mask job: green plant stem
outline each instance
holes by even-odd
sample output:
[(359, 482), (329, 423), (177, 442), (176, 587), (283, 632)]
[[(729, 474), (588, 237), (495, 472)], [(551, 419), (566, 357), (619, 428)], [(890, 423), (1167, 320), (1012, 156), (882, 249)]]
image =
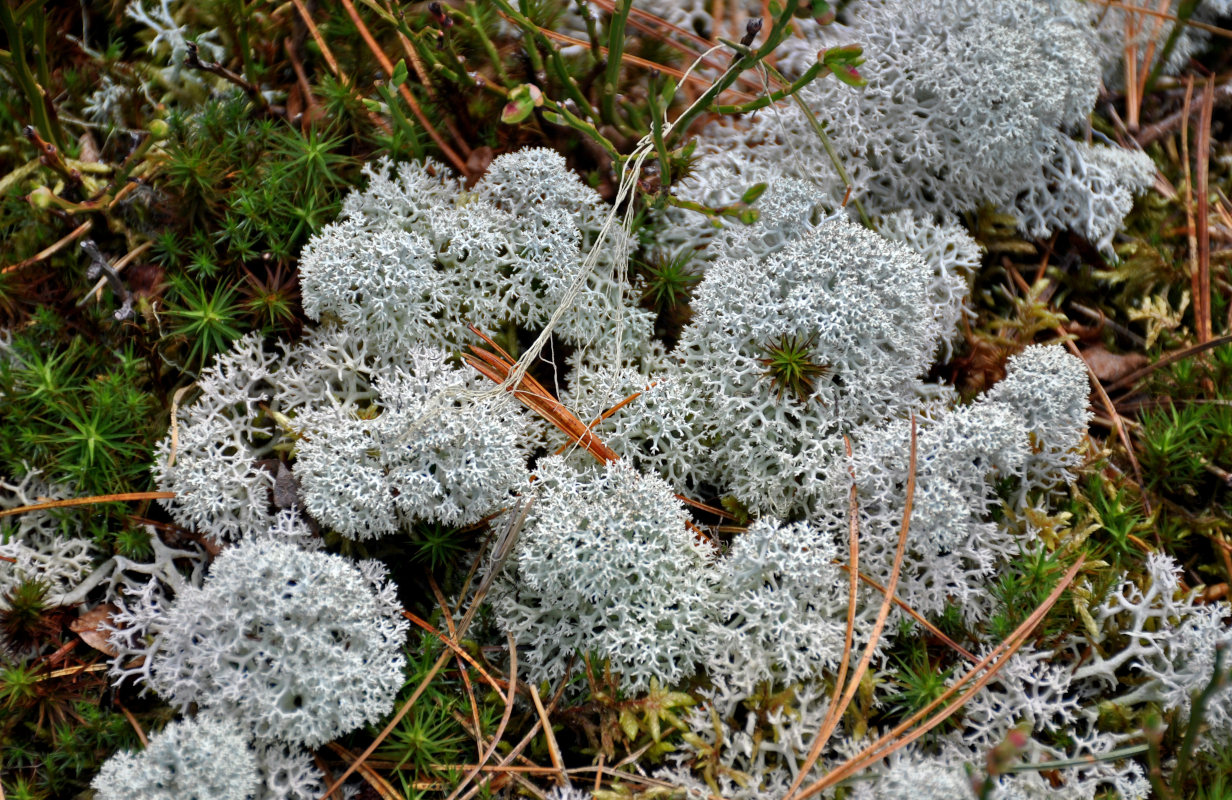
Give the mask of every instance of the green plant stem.
[(44, 139), (55, 144), (58, 149), (63, 153), (63, 135), (58, 125), (54, 124), (47, 110), (45, 92), (35, 79), (26, 60), (25, 44), (23, 32), (13, 13), (13, 9), (8, 2), (0, 2), (0, 26), (4, 29), (10, 46), (11, 60), (14, 75), (29, 103), (35, 126)]
[[(820, 62), (816, 62), (799, 78), (785, 88), (741, 105), (716, 105), (713, 110), (717, 113), (724, 114), (745, 114), (766, 107), (796, 93), (806, 85), (826, 72), (828, 68)], [(776, 77), (780, 77), (776, 71)]]
[(1004, 768), (1003, 773), (1016, 773), (1051, 770), (1080, 766), (1088, 766), (1093, 763), (1113, 761), (1140, 755), (1149, 752), (1150, 746), (1146, 744), (1139, 744), (1111, 750), (1101, 755), (1013, 765)]
[(602, 58), (597, 26), (594, 18), (590, 12), (592, 7), (583, 0), (575, 0), (579, 14), (581, 14), (585, 23), (590, 44), (590, 53), (595, 63), (598, 63)]
[(716, 99), (733, 84), (742, 73), (762, 62), (782, 41), (788, 30), (798, 4), (799, 0), (787, 0), (786, 6), (776, 19), (762, 46), (755, 51), (748, 47), (729, 42), (726, 43), (735, 50), (738, 55), (714, 84), (673, 123), (673, 128), (667, 140), (669, 147), (674, 146), (679, 138), (684, 135), (695, 118), (711, 108)]
[(536, 74), (548, 75), (548, 70), (536, 46), (536, 42), (552, 55), (552, 72), (564, 88), (567, 95), (577, 104), (581, 114), (595, 119), (595, 112), (587, 98), (571, 75), (558, 51), (540, 31), (538, 26), (524, 14), (513, 8), (507, 0), (491, 0), (499, 9), (522, 29), (524, 33), (530, 40), (526, 49)]
[[(504, 67), (497, 50), (484, 29), (478, 7), (473, 0), (466, 0), (466, 14), (485, 51), (488, 61), (496, 72), (497, 77), (504, 86), (509, 88), (513, 85)], [(445, 5), (451, 13), (461, 16), (461, 13)]]
[(544, 98), (544, 110), (559, 116), (562, 123), (568, 125), (594, 141), (602, 147), (613, 160), (616, 165), (623, 163), (624, 159), (612, 142), (605, 137), (594, 125), (578, 117), (572, 113), (563, 105)]
[(1190, 711), (1188, 725), (1177, 758), (1177, 765), (1173, 774), (1183, 781), (1187, 777), (1189, 762), (1195, 747), (1196, 740), (1199, 730), (1202, 726), (1208, 704), (1213, 697), (1227, 685), (1229, 677), (1224, 671), (1223, 664), (1226, 648), (1222, 644), (1216, 646), (1213, 674), (1210, 681), (1193, 702)]
[(1148, 76), (1145, 86), (1144, 95), (1151, 92), (1162, 70), (1165, 66), (1188, 22), (1201, 3), (1201, 0), (1182, 0), (1177, 9), (1175, 21), (1164, 46), (1155, 59), (1155, 64)]
[(716, 207), (709, 207), (697, 202), (688, 200), (668, 194), (663, 197), (668, 205), (697, 212), (702, 214), (712, 219), (722, 216), (738, 218), (743, 208), (737, 205)]
[(622, 63), (627, 19), (632, 5), (632, 0), (620, 0), (613, 12), (609, 25), (608, 48), (607, 59), (604, 76), (604, 89), (601, 104), (602, 119), (609, 124), (618, 125), (615, 102), (619, 87), (619, 74)]
[(651, 117), (651, 134), (655, 147), (660, 168), (660, 183), (662, 192), (666, 193), (671, 181), (670, 164), (668, 152), (663, 134), (663, 111), (660, 100), (661, 77), (657, 70), (651, 74), (648, 98), (649, 110)]
[(245, 4), (245, 0), (235, 0), (236, 10), (237, 43), (239, 48), (244, 72), (244, 76), (249, 83), (256, 85), (258, 78), (251, 55), (248, 31), (248, 24), (249, 14)]
[[(852, 191), (854, 187), (849, 175), (830, 138), (812, 110), (796, 93), (791, 94), (792, 99), (800, 109), (819, 138), (828, 156), (848, 191)], [(875, 226), (865, 211), (859, 199), (853, 196), (851, 200), (863, 224), (870, 229), (875, 230)], [(765, 65), (771, 74), (780, 80), (786, 82), (785, 78), (771, 65)]]

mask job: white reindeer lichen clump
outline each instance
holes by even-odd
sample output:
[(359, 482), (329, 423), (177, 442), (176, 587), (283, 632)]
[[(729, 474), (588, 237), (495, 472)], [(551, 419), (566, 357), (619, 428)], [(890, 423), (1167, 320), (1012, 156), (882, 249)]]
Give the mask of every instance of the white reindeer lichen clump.
[[(389, 710), (402, 680), (402, 644), (407, 626), (380, 562), (353, 563), (337, 555), (304, 551), (276, 540), (255, 538), (226, 549), (215, 560), (202, 586), (182, 586), (176, 597), (149, 621), (150, 688), (183, 710), (193, 703), (239, 722), (255, 739), (316, 747), (363, 724), (373, 722)], [(121, 630), (112, 642), (124, 648), (129, 642)], [(134, 653), (125, 652), (116, 661), (118, 666)]]

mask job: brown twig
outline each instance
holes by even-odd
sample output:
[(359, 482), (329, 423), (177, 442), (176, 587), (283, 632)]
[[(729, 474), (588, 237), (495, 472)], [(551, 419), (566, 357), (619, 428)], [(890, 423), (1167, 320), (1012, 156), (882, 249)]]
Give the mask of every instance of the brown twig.
[(1106, 387), (1106, 391), (1113, 392), (1133, 385), (1158, 369), (1180, 360), (1213, 348), (1227, 344), (1232, 344), (1232, 333), (1206, 342), (1184, 348), (1164, 355), (1154, 362), (1131, 373), (1119, 379)]
[(0, 270), (0, 275), (7, 274), (39, 262), (53, 255), (64, 247), (89, 231), (93, 225), (93, 221), (88, 219), (61, 239), (34, 255)]
[(119, 493), (81, 498), (76, 498), (43, 502), (4, 510), (0, 510), (0, 518), (25, 513), (58, 508), (72, 507), (112, 502), (123, 502), (135, 500), (170, 499), (177, 495), (173, 492), (148, 491), (142, 492)]
[[(816, 763), (843, 715), (850, 706), (869, 666), (889, 613), (901, 570), (913, 507), (917, 467), (917, 423), (914, 414), (911, 419), (909, 463), (902, 521), (889, 581), (872, 630), (861, 658), (838, 703), (831, 703), (810, 751), (783, 799), (792, 800)], [(848, 617), (849, 637), (854, 626), (854, 603), (849, 602)], [(854, 482), (849, 501), (849, 514), (853, 508), (858, 511)], [(853, 543), (857, 536), (856, 523), (851, 522), (851, 536)], [(859, 572), (854, 556), (857, 551), (853, 549), (853, 573)], [(854, 573), (850, 579), (853, 586), (857, 578)], [(798, 799), (804, 800), (807, 792)]]
[[(404, 800), (403, 795), (396, 790), (393, 786), (370, 765), (362, 762), (354, 762), (355, 757), (353, 753), (336, 742), (331, 742), (326, 745), (345, 759), (358, 764), (357, 771), (384, 800)], [(332, 789), (326, 795), (331, 793)]]
[[(376, 750), (398, 725), (444, 665), (454, 654), (447, 647), (430, 668), (413, 693), (370, 744), (325, 791), (320, 800), (324, 800), (344, 783)], [(493, 558), (493, 567), (477, 588), (471, 600), (471, 604), (457, 625), (458, 637), (465, 635), (492, 582), (500, 571), (501, 565), (525, 520), (530, 503), (520, 507), (499, 539)], [(511, 712), (512, 693), (506, 708), (507, 714)], [(511, 693), (516, 682), (515, 675), (511, 674)], [(511, 653), (512, 663), (516, 666), (515, 656)]]
[(480, 768), (486, 765), (495, 753), (507, 727), (514, 706), (513, 701), (517, 686), (517, 657), (516, 644), (511, 633), (506, 632), (508, 643), (510, 659), (510, 669), (508, 690), (505, 700), (505, 709), (487, 752), (483, 754), (474, 770), (470, 771), (448, 796), (447, 800), (454, 800), (475, 777), (480, 774)]
[(40, 163), (50, 168), (66, 180), (71, 186), (80, 187), (83, 183), (82, 176), (79, 170), (68, 165), (56, 145), (43, 139), (34, 126), (27, 125), (23, 130), (24, 135), (38, 149)]
[[(1140, 146), (1144, 147), (1179, 128), (1184, 124), (1188, 117), (1183, 111), (1178, 111), (1153, 124), (1142, 127), (1133, 138)], [(1214, 101), (1217, 106), (1223, 106), (1232, 103), (1232, 83), (1225, 83), (1216, 87)], [(1201, 109), (1191, 109), (1189, 114), (1198, 113)]]
[(1214, 88), (1213, 77), (1208, 77), (1203, 92), (1196, 145), (1197, 171), (1196, 185), (1197, 199), (1197, 283), (1194, 301), (1195, 325), (1199, 343), (1212, 339), (1210, 280), (1209, 180), (1212, 117), (1214, 101)]
[[(804, 800), (821, 791), (832, 786), (911, 743), (939, 725), (955, 713), (991, 680), (1009, 660), (1068, 587), (1085, 561), (1085, 555), (1080, 555), (1077, 561), (1065, 574), (1051, 593), (1016, 630), (945, 692), (923, 709), (890, 731), (860, 753), (802, 791), (796, 800)], [(977, 675), (981, 676), (952, 703), (910, 733), (905, 733), (915, 724), (943, 705)]]
[(184, 59), (184, 64), (189, 67), (213, 74), (242, 89), (263, 113), (272, 113), (272, 108), (258, 86), (240, 75), (215, 62), (201, 61), (198, 45), (191, 41), (186, 43), (188, 52)]
[[(476, 731), (481, 730), (478, 708), (471, 680), (464, 661), (474, 665), (499, 694), (500, 688), (469, 654), (465, 654), (457, 639), (457, 634), (449, 604), (434, 577), (429, 573), (428, 578), (430, 586), (447, 626), (451, 640), (446, 642), (437, 631), (437, 636), (455, 651), (458, 656), (457, 662), (472, 715), (472, 722)], [(477, 739), (476, 743), (479, 759), (483, 756), (482, 746)], [(404, 610), (403, 614), (409, 618), (414, 616)], [(415, 620), (420, 625), (420, 620)]]
[(127, 707), (117, 699), (115, 701), (117, 706), (136, 734), (143, 748), (148, 746), (148, 740), (146, 734), (135, 717)]

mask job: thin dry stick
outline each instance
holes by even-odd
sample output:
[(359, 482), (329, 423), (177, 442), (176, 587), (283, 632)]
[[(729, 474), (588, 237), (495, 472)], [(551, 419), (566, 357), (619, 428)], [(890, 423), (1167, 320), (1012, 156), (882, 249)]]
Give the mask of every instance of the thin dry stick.
[[(622, 53), (622, 62), (648, 69), (654, 69), (683, 81), (710, 87), (711, 81), (701, 76), (682, 72), (674, 68), (641, 58), (628, 53)], [(589, 46), (586, 41), (550, 30), (538, 26), (537, 30), (547, 38), (561, 43), (579, 46)], [(752, 100), (754, 97), (734, 89), (729, 89), (730, 94), (745, 102)], [(600, 51), (606, 55), (608, 48), (600, 46)]]
[(1141, 100), (1137, 93), (1138, 82), (1136, 73), (1138, 60), (1137, 51), (1137, 17), (1132, 11), (1124, 14), (1123, 20), (1124, 28), (1124, 51), (1123, 64), (1127, 123), (1127, 128), (1132, 132), (1137, 130), (1139, 118)]
[[(444, 618), (452, 641), (445, 642), (458, 654), (458, 665), (472, 714), (472, 720), (476, 731), (481, 729), (477, 704), (474, 694), (472, 682), (464, 661), (474, 664), (478, 669), (478, 664), (468, 654), (463, 658), (464, 650), (455, 644), (458, 640), (457, 633), (447, 601), (433, 576), (429, 573), (428, 577), (430, 586)], [(482, 758), (482, 748), (477, 739), (478, 757)], [(499, 694), (499, 689), (494, 681), (489, 678), (489, 682)], [(410, 613), (403, 610), (403, 614), (410, 617)], [(479, 671), (486, 676), (486, 672), (481, 669)]]
[[(906, 603), (895, 596), (893, 600), (894, 604), (903, 610), (932, 635), (940, 640), (949, 647), (973, 663), (978, 661), (978, 657), (963, 648)], [(877, 590), (881, 594), (885, 595), (885, 587), (875, 580), (859, 571), (858, 575), (860, 580)], [(847, 572), (851, 571), (850, 565), (835, 562), (839, 568)]]
[[(784, 800), (791, 800), (820, 757), (822, 750), (828, 742), (842, 716), (850, 705), (867, 670), (889, 613), (901, 569), (913, 506), (917, 466), (917, 424), (914, 414), (911, 419), (909, 462), (903, 516), (892, 569), (883, 600), (862, 657), (848, 684), (839, 704), (832, 703), (803, 765), (785, 795)], [(848, 631), (854, 627), (854, 602), (850, 602), (848, 614)], [(854, 483), (848, 508), (856, 506)], [(853, 573), (858, 571), (858, 564), (853, 563)], [(857, 579), (853, 574), (851, 581), (856, 584)]]
[[(1009, 658), (1026, 640), (1030, 633), (1049, 611), (1072, 581), (1085, 561), (1085, 555), (1080, 555), (1077, 561), (1065, 574), (1051, 593), (1015, 631), (944, 693), (927, 706), (883, 736), (859, 754), (808, 787), (800, 794), (798, 800), (804, 800), (821, 791), (832, 786), (910, 743), (934, 728), (958, 710), (993, 678), (1008, 662)], [(903, 738), (899, 738), (907, 730), (958, 693), (975, 675), (980, 675), (975, 683), (940, 713)]]
[[(411, 696), (359, 757), (326, 790), (320, 800), (324, 800), (364, 763), (399, 724), (439, 671), (452, 656), (452, 651), (446, 648), (434, 663)], [(508, 554), (526, 517), (530, 504), (526, 503), (515, 512), (508, 527), (502, 533), (495, 548), (493, 569), (484, 579), (476, 590), (470, 606), (457, 625), (458, 637), (464, 636), (492, 582), (500, 571), (501, 564)]]
[[(316, 42), (332, 74), (344, 85), (349, 83), (346, 73), (342, 71), (315, 23), (301, 0), (292, 0), (303, 21)], [(392, 132), (390, 125), (378, 115), (369, 110), (367, 113), (370, 120), (388, 135)]]
[(331, 72), (343, 83), (349, 83), (346, 75), (339, 66), (329, 47), (308, 11), (301, 0), (291, 0), (302, 20), (317, 44)]
[[(382, 776), (370, 764), (360, 764), (358, 770), (371, 787), (385, 800), (403, 800), (403, 796)], [(346, 760), (354, 759), (354, 754), (336, 742), (331, 742), (326, 745)]]
[[(404, 82), (397, 87), (399, 92), (428, 134), (460, 174), (467, 175), (466, 162), (448, 145), (432, 125)], [(351, 0), (341, 0), (344, 8), (372, 53), (381, 65), (387, 76), (391, 76), (394, 70), (393, 65), (375, 40), (367, 27), (358, 14)]]
[(174, 498), (177, 494), (173, 492), (165, 492), (149, 491), (140, 492), (121, 493), (50, 501), (23, 506), (0, 511), (0, 518), (25, 513), (50, 509), (81, 506), (110, 502), (122, 502), (135, 500), (166, 499)]
[(1184, 122), (1181, 139), (1185, 181), (1185, 208), (1187, 223), (1188, 256), (1191, 276), (1191, 296), (1194, 307), (1195, 329), (1199, 327), (1198, 321), (1201, 317), (1201, 301), (1197, 237), (1194, 212), (1192, 175), (1191, 170), (1189, 140), (1189, 117), (1194, 85), (1194, 77), (1191, 73), (1187, 78), (1183, 109)]
[[(112, 268), (114, 272), (119, 273), (130, 263), (153, 246), (153, 241), (146, 241), (129, 252), (114, 264)], [(96, 283), (77, 305), (81, 306), (92, 294), (96, 301), (100, 300), (102, 291), (107, 282), (108, 278), (104, 275), (98, 279)]]
[(300, 119), (311, 119), (315, 116), (312, 112), (319, 110), (319, 104), (313, 95), (311, 86), (308, 80), (302, 64), (296, 53), (291, 37), (286, 37), (283, 42), (284, 50), (296, 74), (297, 82), (304, 99), (305, 109)]
[(19, 262), (0, 269), (0, 276), (31, 265), (43, 260), (54, 254), (70, 243), (88, 232), (93, 227), (93, 221), (88, 219), (74, 230), (53, 244), (33, 255)]
[[(430, 98), (435, 102), (439, 102), (439, 96), (430, 80), (428, 73), (424, 70), (422, 62), (411, 42), (400, 30), (397, 34), (402, 47)], [(462, 155), (469, 159), (473, 151), (467, 141), (450, 118), (446, 117), (443, 122), (453, 140), (462, 151)], [(393, 12), (389, 11), (391, 17)]]
[(148, 746), (148, 739), (143, 729), (133, 714), (117, 699), (116, 704), (135, 732), (143, 748)]
[[(1156, 15), (1151, 33), (1147, 39), (1147, 44), (1143, 60), (1143, 68), (1140, 73), (1139, 84), (1136, 90), (1139, 108), (1146, 91), (1146, 87), (1151, 71), (1151, 65), (1154, 59), (1156, 47), (1160, 39), (1167, 20)], [(1157, 4), (1157, 10), (1165, 10), (1170, 3), (1170, 0), (1160, 0)]]
[(1163, 356), (1156, 361), (1120, 379), (1106, 387), (1107, 392), (1113, 392), (1132, 385), (1136, 383), (1158, 369), (1201, 352), (1232, 342), (1232, 333), (1200, 344), (1190, 346)]
[(415, 691), (373, 741), (348, 767), (325, 791), (319, 800), (324, 800), (335, 791), (355, 772), (363, 767), (365, 762), (394, 729), (422, 694), (436, 674), (452, 656), (452, 651), (446, 648), (429, 670)]
[[(843, 653), (828, 711), (822, 725), (823, 730), (831, 723), (831, 717), (838, 715), (840, 692), (845, 684), (846, 675), (853, 646), (856, 608), (858, 596), (859, 554), (859, 511), (856, 480), (853, 466), (851, 466), (852, 450), (849, 438), (844, 435), (844, 444), (849, 463), (849, 471), (852, 483), (849, 494), (849, 551), (851, 563), (849, 567), (849, 587), (848, 606)], [(798, 783), (788, 790), (788, 796), (798, 787)], [(815, 743), (815, 749), (820, 753), (820, 747)]]
[[(712, 35), (716, 38), (711, 41), (683, 28), (679, 27), (652, 13), (635, 7), (631, 7), (628, 24), (644, 32), (655, 36), (670, 46), (675, 47), (693, 59), (701, 58), (701, 63), (710, 68), (723, 69), (724, 67), (713, 62), (706, 53), (717, 43), (723, 14), (716, 16)], [(696, 44), (702, 51), (689, 50), (670, 38), (661, 37), (657, 28), (663, 28)], [(611, 0), (589, 0), (593, 4), (598, 6), (610, 14), (615, 12), (615, 3)], [(752, 85), (753, 81), (742, 76), (740, 80)], [(641, 22), (642, 19), (648, 20), (652, 25)]]
[(571, 782), (564, 769), (558, 745), (549, 719), (543, 705), (537, 689), (533, 684), (528, 684), (528, 689), (533, 703), (541, 721), (548, 749), (550, 759), (558, 774), (558, 783), (562, 786), (571, 786)]
[[(1095, 0), (1093, 1), (1109, 7), (1118, 8), (1124, 11), (1137, 13), (1160, 18), (1175, 22), (1179, 19), (1176, 15), (1152, 9), (1120, 2), (1116, 0)], [(1191, 27), (1208, 32), (1223, 38), (1232, 38), (1232, 31), (1213, 25), (1196, 21), (1190, 18), (1184, 24)]]
[[(510, 668), (509, 685), (503, 715), (487, 752), (483, 754), (474, 770), (470, 771), (448, 796), (447, 800), (454, 800), (462, 790), (480, 774), (480, 768), (488, 763), (494, 754), (502, 738), (511, 716), (514, 705), (513, 701), (517, 686), (517, 663), (516, 644), (511, 633), (506, 632), (510, 656)], [(481, 735), (482, 731), (476, 731)]]
[[(457, 642), (456, 633), (452, 634), (454, 638), (447, 637), (441, 632), (429, 623), (411, 612), (403, 609), (401, 614), (416, 625), (434, 636), (459, 657), (474, 667), (487, 684), (493, 688), (498, 694), (506, 688), (495, 679), (462, 647)], [(445, 604), (441, 606), (447, 613), (448, 608)]]
[[(1139, 486), (1144, 486), (1142, 471), (1133, 449), (1132, 443), (1123, 421), (1096, 374), (1072, 340), (1065, 339), (1065, 343), (1068, 350), (1082, 360), (1088, 371), (1089, 379), (1106, 410), (1124, 447)], [(1144, 509), (1149, 517), (1152, 512), (1151, 505), (1148, 495), (1144, 492), (1142, 496)], [(1063, 331), (1059, 326), (1056, 330), (1059, 335), (1065, 335)], [(1156, 534), (1158, 539), (1158, 530)]]
[[(530, 761), (521, 755), (522, 751), (527, 747), (537, 734), (542, 722), (537, 720), (521, 741), (512, 748), (507, 756), (497, 765), (499, 770), (509, 766), (515, 759), (520, 758), (524, 761)], [(545, 712), (549, 715), (555, 710), (568, 684), (574, 661), (571, 657), (564, 676), (558, 686)], [(489, 776), (472, 788), (463, 796), (461, 800), (469, 800), (486, 787), (493, 777)], [(543, 797), (542, 793), (535, 790), (533, 786), (522, 783), (527, 786), (539, 797)], [(497, 739), (493, 739), (494, 749)], [(452, 795), (446, 800), (454, 800)], [(512, 636), (509, 643), (513, 645)]]
[[(1209, 169), (1211, 142), (1211, 127), (1214, 102), (1214, 79), (1212, 75), (1207, 80), (1204, 88), (1196, 143), (1197, 171), (1196, 185), (1197, 199), (1197, 226), (1196, 233), (1198, 252), (1197, 257), (1198, 279), (1194, 301), (1196, 332), (1200, 343), (1210, 340), (1212, 336), (1210, 277), (1209, 185)], [(1200, 307), (1202, 312), (1200, 317), (1197, 312)]]

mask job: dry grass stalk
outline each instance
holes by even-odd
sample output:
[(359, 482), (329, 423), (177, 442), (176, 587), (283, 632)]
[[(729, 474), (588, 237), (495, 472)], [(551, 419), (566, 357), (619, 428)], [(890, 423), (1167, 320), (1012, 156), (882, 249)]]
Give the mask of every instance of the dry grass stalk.
[(507, 694), (504, 699), (505, 707), (501, 720), (487, 750), (483, 752), (475, 769), (468, 772), (464, 779), (460, 782), (448, 796), (447, 800), (454, 800), (480, 773), (480, 768), (488, 764), (494, 754), (502, 738), (510, 720), (514, 706), (513, 701), (517, 686), (517, 658), (516, 643), (511, 634), (506, 633), (509, 648), (510, 660), (510, 668)]
[[(404, 617), (423, 630), (435, 637), (456, 654), (460, 661), (465, 661), (478, 672), (481, 678), (499, 694), (508, 688), (492, 676), (457, 642), (456, 633), (447, 636), (429, 623), (413, 613), (404, 609), (401, 612)], [(442, 605), (442, 611), (448, 615), (448, 606)]]
[[(508, 555), (525, 520), (530, 504), (526, 503), (514, 511), (508, 525), (498, 538), (493, 555), (493, 568), (476, 589), (467, 610), (457, 625), (456, 639), (460, 642), (472, 622), (504, 560)], [(324, 800), (341, 786), (349, 776), (355, 773), (393, 731), (427, 688), (445, 663), (454, 656), (454, 651), (446, 648), (429, 669), (414, 691), (370, 744), (326, 790), (320, 800)], [(498, 742), (512, 711), (512, 697), (516, 687), (516, 648), (511, 636), (509, 640), (511, 665), (509, 692), (506, 704), (505, 716), (496, 738)]]
[[(1026, 641), (1030, 633), (1049, 611), (1076, 576), (1085, 561), (1085, 555), (1081, 555), (1065, 574), (1051, 593), (1015, 631), (944, 693), (926, 707), (893, 729), (863, 751), (805, 789), (798, 795), (797, 800), (805, 800), (885, 758), (919, 738), (943, 722), (956, 712), (991, 680)], [(943, 705), (977, 675), (981, 676), (952, 703), (909, 733), (905, 732)]]
[(31, 512), (44, 510), (88, 505), (111, 502), (121, 502), (137, 500), (170, 499), (177, 495), (173, 492), (148, 491), (142, 492), (119, 493), (80, 498), (64, 499), (26, 505), (0, 511), (0, 518)]
[(1214, 103), (1214, 77), (1209, 75), (1204, 87), (1196, 141), (1197, 171), (1196, 183), (1197, 201), (1197, 284), (1194, 296), (1195, 325), (1199, 344), (1212, 339), (1210, 264), (1209, 195), (1209, 173), (1211, 142), (1211, 128)]
[[(363, 778), (383, 800), (403, 800), (403, 796), (378, 772), (371, 765), (364, 763), (358, 763), (358, 770)], [(346, 760), (351, 761), (355, 759), (354, 754), (336, 742), (331, 742), (326, 745)]]
[(536, 687), (532, 684), (528, 684), (528, 691), (541, 722), (544, 733), (550, 759), (556, 772), (558, 784), (562, 786), (570, 786), (571, 783), (565, 771), (558, 744), (554, 735), (551, 724)]
[(93, 221), (88, 219), (61, 239), (30, 257), (16, 263), (0, 269), (0, 275), (4, 275), (31, 265), (43, 260), (54, 254), (73, 241), (79, 238), (90, 230), (93, 225)]
[[(901, 569), (913, 506), (917, 467), (917, 423), (913, 414), (911, 421), (909, 463), (903, 515), (891, 573), (880, 608), (863, 654), (840, 700), (832, 701), (808, 755), (783, 800), (793, 799), (801, 785), (818, 760), (843, 715), (850, 706), (865, 674), (888, 617)], [(835, 698), (841, 688), (852, 647), (858, 566), (858, 505), (853, 475), (853, 485), (850, 491), (849, 504), (850, 541), (852, 558), (847, 626), (844, 653), (835, 687)]]
[[(500, 688), (496, 683), (478, 664), (474, 659), (461, 648), (452, 644), (459, 640), (448, 602), (433, 576), (429, 572), (428, 579), (432, 591), (444, 618), (452, 642), (445, 642), (458, 656), (457, 663), (472, 714), (472, 720), (476, 730), (480, 729), (479, 713), (469, 673), (463, 661), (472, 664), (496, 691), (499, 696)], [(478, 755), (482, 759), (482, 746), (477, 743)], [(409, 618), (414, 616), (404, 610), (403, 614)], [(440, 636), (439, 632), (434, 635)]]

